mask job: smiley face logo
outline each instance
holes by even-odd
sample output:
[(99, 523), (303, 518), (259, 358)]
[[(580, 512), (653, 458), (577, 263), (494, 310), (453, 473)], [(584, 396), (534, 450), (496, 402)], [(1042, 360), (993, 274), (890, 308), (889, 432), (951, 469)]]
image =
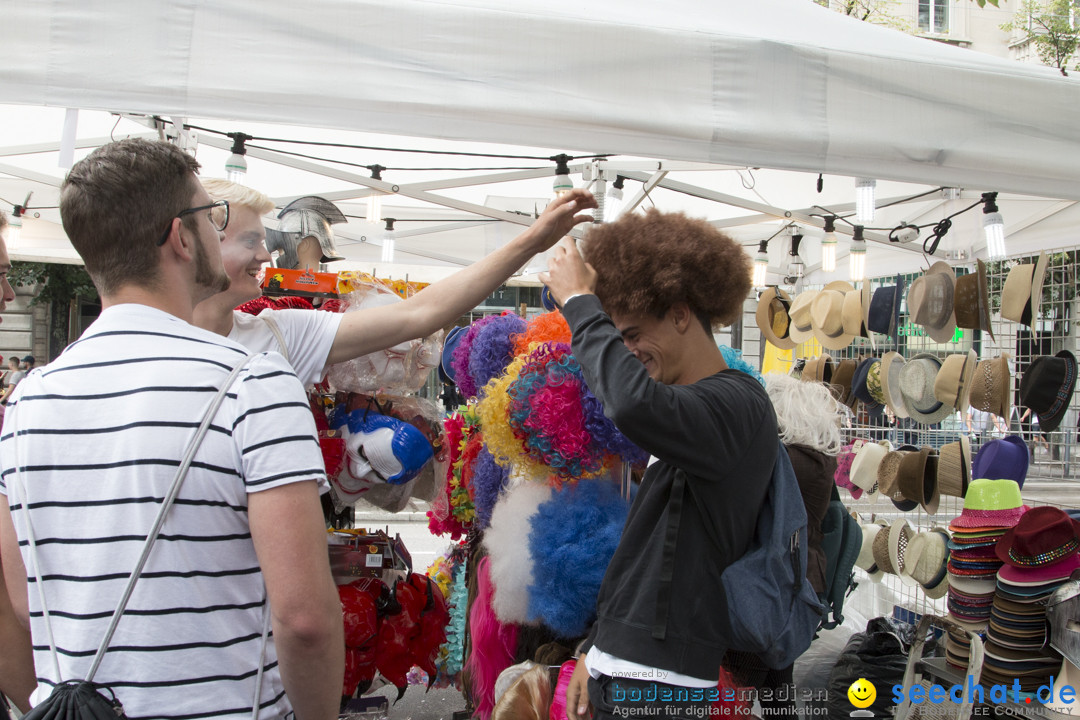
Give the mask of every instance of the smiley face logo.
[(873, 704), (876, 698), (876, 689), (874, 685), (864, 678), (860, 678), (849, 686), (848, 695), (849, 700), (854, 707), (864, 709)]

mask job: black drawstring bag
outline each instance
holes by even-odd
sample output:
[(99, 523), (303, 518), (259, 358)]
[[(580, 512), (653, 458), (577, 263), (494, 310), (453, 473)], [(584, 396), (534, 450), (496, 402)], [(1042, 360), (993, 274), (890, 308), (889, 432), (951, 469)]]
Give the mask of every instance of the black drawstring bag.
[(121, 704), (110, 688), (99, 684), (82, 680), (72, 680), (58, 684), (47, 699), (36, 706), (23, 716), (23, 720), (115, 720), (126, 717)]

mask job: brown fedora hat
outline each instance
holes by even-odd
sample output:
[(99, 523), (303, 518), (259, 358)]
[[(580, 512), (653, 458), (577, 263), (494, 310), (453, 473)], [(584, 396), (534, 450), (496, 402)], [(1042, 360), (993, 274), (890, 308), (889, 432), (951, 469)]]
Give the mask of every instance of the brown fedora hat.
[(969, 395), (977, 363), (977, 355), (972, 349), (965, 353), (958, 353), (947, 356), (935, 378), (934, 393), (938, 400), (956, 409), (962, 414), (967, 412), (969, 404)]
[(956, 278), (954, 308), (955, 306), (956, 325), (961, 328), (982, 330), (990, 333), (991, 339), (995, 339), (991, 323), (987, 276), (985, 263), (981, 260), (977, 260), (977, 271)]
[(785, 291), (777, 287), (769, 287), (760, 296), (756, 313), (756, 323), (767, 341), (779, 349), (786, 350), (792, 349), (797, 345), (790, 335), (791, 323), (789, 312), (792, 303), (791, 298)]
[(1010, 355), (1006, 352), (995, 358), (982, 360), (977, 364), (969, 396), (970, 406), (978, 410), (992, 413), (1006, 420), (1010, 417), (1012, 389), (1009, 367)]
[(1027, 263), (1015, 266), (1010, 270), (1003, 287), (1001, 295), (1001, 318), (1032, 326), (1039, 317), (1042, 295), (1042, 290), (1048, 262), (1048, 258), (1045, 252), (1041, 252), (1036, 263)]
[(905, 499), (919, 503), (928, 514), (935, 514), (938, 508), (940, 496), (937, 482), (938, 456), (930, 447), (922, 446), (918, 453), (910, 453), (902, 458), (897, 474), (897, 487)]
[(955, 313), (955, 289), (956, 279), (952, 268), (946, 263), (940, 261), (934, 263), (926, 273), (913, 281), (908, 293), (908, 303), (909, 315), (916, 324), (921, 325), (932, 339), (940, 343), (950, 342), (954, 336), (957, 320)]
[(855, 370), (858, 363), (855, 359), (851, 358), (842, 359), (833, 372), (832, 379), (832, 386), (838, 400), (845, 405), (853, 405), (855, 401), (852, 391), (852, 381)]

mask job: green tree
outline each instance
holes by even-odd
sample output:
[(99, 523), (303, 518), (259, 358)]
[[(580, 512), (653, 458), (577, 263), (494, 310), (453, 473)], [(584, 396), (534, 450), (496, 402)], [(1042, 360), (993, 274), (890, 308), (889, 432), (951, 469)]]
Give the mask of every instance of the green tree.
[(1076, 54), (1080, 40), (1080, 30), (1077, 26), (1077, 16), (1080, 12), (1080, 0), (1049, 0), (1042, 2), (1035, 0), (1025, 0), (1012, 21), (1001, 25), (1002, 29), (1009, 32), (1019, 31), (1028, 42), (1032, 43), (1042, 63), (1049, 66), (1058, 68), (1063, 76), (1068, 74), (1066, 69), (1070, 61)]
[(98, 301), (97, 291), (83, 265), (30, 262), (13, 262), (8, 278), (13, 286), (39, 286), (38, 292), (30, 302), (30, 306), (43, 305), (49, 307), (52, 330), (50, 345), (50, 359), (72, 340), (70, 319), (79, 305), (80, 300)]
[(912, 32), (912, 28), (908, 22), (893, 13), (893, 10), (901, 4), (899, 0), (813, 0), (818, 4), (845, 15), (874, 24), (888, 27), (905, 32)]

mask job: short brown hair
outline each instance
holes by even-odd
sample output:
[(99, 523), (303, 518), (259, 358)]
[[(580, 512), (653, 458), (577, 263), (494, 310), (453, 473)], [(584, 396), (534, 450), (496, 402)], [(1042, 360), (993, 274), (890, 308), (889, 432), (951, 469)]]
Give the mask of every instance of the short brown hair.
[(156, 241), (179, 212), (186, 209), (198, 186), (192, 176), (201, 167), (194, 158), (169, 143), (139, 139), (124, 139), (98, 148), (72, 168), (61, 187), (60, 208), (63, 226), (72, 244), (83, 259), (87, 270), (102, 295), (110, 295), (127, 283), (152, 288), (159, 275), (159, 252)]
[(583, 258), (598, 272), (596, 293), (608, 314), (650, 314), (661, 318), (674, 304), (685, 302), (709, 331), (713, 324), (728, 325), (738, 319), (751, 286), (751, 263), (748, 256), (732, 238), (703, 220), (691, 218), (681, 213), (667, 213), (651, 210), (644, 214), (629, 214), (613, 223), (593, 227), (585, 238)]
[(0, 209), (0, 232), (1, 232), (8, 227), (9, 223), (7, 216), (7, 213)]

